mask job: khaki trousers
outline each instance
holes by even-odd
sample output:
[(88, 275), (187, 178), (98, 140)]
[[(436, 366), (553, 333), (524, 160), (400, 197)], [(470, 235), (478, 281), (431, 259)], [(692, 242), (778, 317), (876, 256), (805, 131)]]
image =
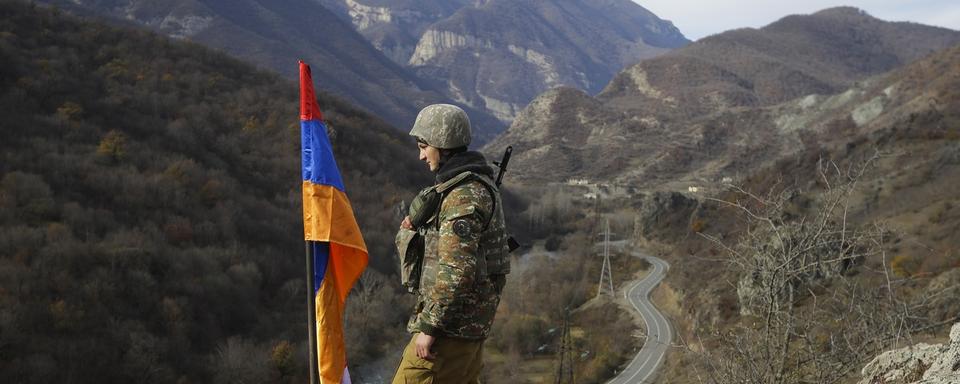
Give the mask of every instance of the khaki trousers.
[(418, 333), (415, 333), (404, 350), (402, 358), (392, 383), (394, 384), (480, 384), (479, 377), (482, 365), (483, 340), (464, 340), (438, 337), (432, 347), (432, 351), (436, 358), (431, 361), (416, 357), (415, 342)]

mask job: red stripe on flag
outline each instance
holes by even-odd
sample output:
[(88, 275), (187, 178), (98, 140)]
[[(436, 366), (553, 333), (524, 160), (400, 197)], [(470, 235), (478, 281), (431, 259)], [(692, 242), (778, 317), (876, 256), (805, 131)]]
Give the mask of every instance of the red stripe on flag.
[(299, 61), (300, 81), (300, 120), (324, 120), (316, 99), (310, 67), (302, 60)]

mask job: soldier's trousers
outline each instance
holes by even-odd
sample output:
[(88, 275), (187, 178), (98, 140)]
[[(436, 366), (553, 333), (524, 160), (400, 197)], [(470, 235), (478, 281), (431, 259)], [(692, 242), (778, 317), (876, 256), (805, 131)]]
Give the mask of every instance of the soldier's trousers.
[(417, 334), (416, 332), (404, 350), (402, 358), (394, 378), (391, 384), (480, 384), (479, 377), (482, 365), (483, 340), (473, 341), (438, 337), (431, 348), (435, 358), (432, 362), (416, 356), (415, 342)]

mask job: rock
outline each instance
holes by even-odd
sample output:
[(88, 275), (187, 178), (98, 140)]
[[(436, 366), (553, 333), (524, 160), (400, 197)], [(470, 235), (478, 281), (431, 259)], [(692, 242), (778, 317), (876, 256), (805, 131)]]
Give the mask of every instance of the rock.
[(945, 350), (942, 345), (931, 345), (922, 343), (913, 346), (885, 352), (875, 358), (862, 369), (861, 374), (864, 378), (859, 384), (870, 384), (878, 381), (888, 384), (905, 384), (913, 382), (922, 377), (922, 375)]
[(639, 231), (644, 235), (648, 235), (654, 230), (662, 227), (668, 222), (688, 220), (691, 212), (699, 205), (698, 201), (678, 192), (655, 192), (653, 193), (645, 194), (641, 200), (639, 211)]
[(877, 383), (892, 384), (960, 384), (960, 323), (956, 323), (951, 330), (949, 343), (933, 345), (923, 343), (903, 348), (885, 352), (875, 358), (863, 368), (861, 372), (862, 380), (857, 384), (873, 384)]
[[(838, 223), (831, 222), (825, 231), (816, 226), (805, 225), (801, 222), (789, 222), (778, 225), (776, 232), (766, 226), (757, 227), (748, 241), (737, 244), (738, 253), (747, 256), (754, 269), (743, 274), (738, 282), (737, 291), (741, 315), (763, 314), (767, 307), (776, 303), (790, 305), (808, 294), (810, 287), (842, 275), (861, 261), (863, 257), (848, 249)], [(805, 244), (816, 238), (815, 246), (806, 248), (802, 258), (789, 257), (789, 249), (796, 244)], [(789, 275), (782, 273), (785, 268), (792, 271)]]
[[(950, 342), (948, 346), (945, 346), (945, 350), (929, 368), (924, 374), (922, 383), (944, 382), (955, 383), (960, 383), (960, 323), (956, 323), (952, 328), (950, 334)], [(943, 380), (944, 378), (948, 381), (929, 381), (932, 380)]]

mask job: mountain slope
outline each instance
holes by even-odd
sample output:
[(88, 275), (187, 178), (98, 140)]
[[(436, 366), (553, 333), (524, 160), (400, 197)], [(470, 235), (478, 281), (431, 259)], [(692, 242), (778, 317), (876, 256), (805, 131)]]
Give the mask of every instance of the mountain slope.
[[(298, 101), (295, 83), (197, 45), (170, 41), (153, 33), (79, 21), (58, 12), (17, 2), (1, 2), (0, 11), (0, 209), (0, 381), (12, 383), (80, 382), (237, 382), (237, 377), (261, 383), (277, 377), (295, 380), (305, 369), (295, 353), (277, 361), (269, 360), (272, 351), (297, 351), (303, 343), (303, 252), (300, 195)], [(372, 270), (393, 271), (392, 246), (396, 203), (432, 178), (418, 161), (409, 138), (377, 119), (324, 93), (319, 102), (331, 127), (333, 145), (351, 201), (370, 250)], [(366, 320), (351, 306), (354, 365), (384, 352), (385, 340), (401, 339), (402, 305), (392, 305)], [(375, 294), (388, 304), (395, 296), (388, 285)], [(288, 368), (276, 370), (271, 361)]]
[(673, 25), (629, 0), (533, 1), (494, 0), (488, 1), (413, 2), (406, 0), (323, 0), (324, 5), (336, 10), (379, 49), (395, 60), (413, 69), (423, 78), (455, 100), (490, 112), (505, 122), (511, 121), (520, 110), (539, 93), (558, 86), (570, 86), (595, 94), (621, 68), (638, 60), (655, 56), (689, 43)]
[(598, 97), (626, 109), (679, 118), (702, 115), (731, 107), (772, 105), (810, 94), (827, 94), (839, 92), (853, 85), (857, 80), (888, 71), (960, 41), (960, 32), (911, 23), (881, 21), (855, 8), (842, 7), (828, 9), (814, 14), (789, 16), (760, 29), (741, 29), (710, 36), (669, 54), (639, 63), (618, 74)]
[(574, 86), (592, 93), (598, 91), (623, 66), (640, 59), (652, 57), (688, 43), (673, 26), (630, 1), (550, 1), (520, 2), (505, 0), (491, 0), (474, 7), (465, 7), (450, 17), (432, 25), (425, 31), (408, 63), (424, 78), (434, 77), (446, 80), (448, 92), (454, 98), (478, 107), (483, 106), (504, 121), (509, 121), (531, 100), (539, 93), (560, 85)]
[(406, 65), (425, 29), (434, 23), (448, 17), (460, 9), (470, 4), (470, 0), (363, 0), (362, 3), (355, 0), (320, 0), (321, 4), (339, 15), (389, 58), (400, 65)]
[[(104, 15), (146, 26), (169, 36), (189, 40), (223, 50), (234, 56), (291, 77), (296, 75), (296, 60), (301, 58), (312, 64), (319, 87), (339, 95), (383, 118), (401, 130), (411, 126), (418, 110), (427, 104), (450, 101), (442, 93), (432, 89), (407, 70), (389, 60), (340, 18), (314, 0), (300, 0), (281, 2), (258, 0), (225, 1), (221, 0), (175, 0), (153, 1), (135, 0), (87, 1), (49, 0), (45, 2), (82, 14)], [(502, 130), (502, 123), (479, 111), (470, 111), (478, 126), (480, 140), (487, 139)]]
[[(802, 227), (817, 222), (816, 213), (836, 201), (830, 223), (865, 232), (882, 252), (856, 251), (865, 257), (858, 271), (843, 278), (829, 280), (825, 291), (816, 291), (816, 297), (830, 297), (830, 290), (844, 285), (843, 280), (862, 285), (869, 291), (904, 297), (896, 302), (909, 302), (910, 325), (932, 324), (935, 329), (954, 322), (960, 303), (954, 290), (960, 282), (960, 238), (954, 235), (960, 223), (960, 196), (956, 188), (960, 178), (960, 45), (955, 45), (891, 72), (861, 81), (858, 85), (833, 96), (809, 96), (771, 107), (745, 109), (729, 113), (727, 125), (752, 110), (762, 124), (734, 126), (750, 135), (773, 130), (765, 145), (777, 148), (771, 154), (763, 154), (764, 145), (744, 145), (742, 153), (761, 152), (758, 157), (738, 156), (751, 161), (731, 182), (752, 195), (742, 194), (711, 177), (693, 181), (702, 188), (696, 193), (670, 193), (690, 204), (683, 208), (656, 211), (645, 204), (638, 214), (656, 218), (650, 230), (651, 236), (675, 245), (674, 259), (682, 266), (666, 281), (680, 304), (675, 313), (684, 314), (680, 332), (691, 336), (751, 323), (755, 318), (737, 315), (749, 292), (731, 288), (728, 282), (748, 276), (756, 269), (734, 266), (738, 251), (754, 252), (742, 244), (751, 238), (758, 247), (770, 238), (755, 234), (769, 223), (750, 223), (744, 210), (708, 199), (715, 198), (734, 203), (773, 221)], [(859, 366), (892, 338), (865, 346), (860, 353), (843, 354), (858, 368), (836, 371), (847, 382), (855, 382)], [(678, 382), (697, 380), (688, 374), (693, 360), (683, 356), (671, 363), (667, 375)], [(827, 306), (820, 300), (805, 300), (795, 307), (797, 313), (814, 313)], [(820, 253), (812, 247), (802, 247), (797, 254), (810, 258)], [(733, 345), (726, 339), (711, 342), (719, 349)], [(731, 147), (737, 141), (720, 139), (717, 148)], [(855, 300), (847, 299), (839, 306), (846, 309), (851, 302), (860, 305), (860, 296)], [(772, 217), (764, 210), (783, 201)], [(737, 250), (726, 251), (709, 237)], [(735, 158), (723, 153), (715, 158), (724, 161)], [(883, 327), (869, 326), (868, 333), (873, 334)], [(837, 194), (852, 185), (852, 194)], [(876, 315), (861, 319), (872, 325)], [(790, 230), (779, 232), (793, 237)], [(690, 176), (682, 171), (677, 178)], [(757, 346), (764, 341), (750, 341)]]
[[(558, 152), (583, 164), (576, 174), (561, 176), (620, 181), (650, 187), (674, 189), (702, 183), (717, 177), (749, 174), (758, 164), (791, 153), (803, 145), (801, 138), (813, 121), (790, 118), (790, 110), (825, 101), (831, 110), (846, 105), (861, 87), (854, 85), (877, 73), (903, 64), (920, 54), (960, 43), (960, 32), (912, 24), (883, 22), (849, 9), (834, 9), (807, 16), (790, 16), (758, 31), (738, 30), (716, 35), (660, 57), (648, 60), (623, 70), (598, 97), (565, 105), (550, 101), (551, 92), (541, 96), (546, 102), (535, 102), (516, 119), (524, 125), (514, 124), (506, 133), (486, 147), (493, 154), (512, 143), (518, 149), (514, 166), (518, 177), (528, 177), (532, 180), (557, 180), (557, 173), (537, 171), (536, 167), (570, 170), (570, 164), (548, 162)], [(581, 110), (586, 107), (603, 113), (595, 119), (604, 123), (567, 119), (560, 123), (537, 117), (559, 109)], [(595, 149), (591, 144), (567, 145), (564, 138), (582, 135), (584, 131), (624, 137)], [(527, 134), (530, 125), (553, 133), (541, 139)], [(870, 52), (859, 55), (840, 55), (837, 41), (847, 45), (846, 52)], [(783, 105), (784, 99), (816, 94)], [(852, 85), (854, 90), (828, 98)], [(735, 55), (734, 46), (749, 54)], [(860, 25), (838, 15), (854, 18)], [(802, 60), (793, 53), (801, 51)], [(610, 163), (621, 166), (603, 167)]]

